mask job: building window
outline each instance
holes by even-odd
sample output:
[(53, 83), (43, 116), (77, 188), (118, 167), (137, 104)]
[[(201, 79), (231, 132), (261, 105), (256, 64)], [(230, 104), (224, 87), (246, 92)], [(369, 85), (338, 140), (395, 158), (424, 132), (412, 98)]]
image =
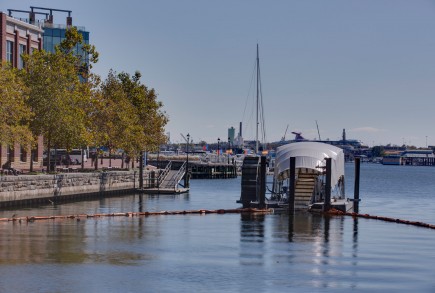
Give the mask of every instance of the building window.
[(19, 53), (20, 55), (18, 67), (20, 69), (24, 68), (24, 62), (23, 57), (22, 55), (27, 53), (26, 50), (26, 45), (20, 44), (19, 47)]
[(7, 157), (9, 162), (14, 162), (14, 149), (13, 147), (9, 145), (7, 149)]
[(13, 51), (14, 43), (11, 41), (7, 41), (6, 50), (6, 61), (12, 64), (13, 64)]
[(25, 147), (21, 146), (20, 147), (20, 161), (23, 162), (27, 162), (27, 151)]
[(50, 52), (54, 52), (53, 44), (53, 40), (52, 36), (48, 36), (44, 35), (43, 40), (43, 47), (45, 51)]
[(34, 162), (38, 162), (38, 145), (36, 148), (31, 150), (31, 154), (33, 161)]

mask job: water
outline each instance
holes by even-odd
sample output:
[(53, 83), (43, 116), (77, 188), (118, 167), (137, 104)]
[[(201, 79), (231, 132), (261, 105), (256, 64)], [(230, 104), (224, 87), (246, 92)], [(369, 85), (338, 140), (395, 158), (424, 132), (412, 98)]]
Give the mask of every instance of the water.
[[(291, 225), (287, 215), (241, 215), (237, 214), (179, 215), (140, 217), (124, 217), (76, 220), (37, 221), (33, 223), (0, 223), (0, 292), (262, 292), (346, 292), (350, 291), (365, 292), (435, 292), (435, 230), (366, 219), (353, 219), (349, 217), (325, 217), (299, 212)], [(361, 212), (371, 214), (427, 222), (435, 225), (435, 168), (361, 164)], [(14, 213), (20, 216), (141, 211), (210, 209), (239, 207), (235, 202), (240, 197), (240, 178), (225, 180), (192, 180), (190, 194), (171, 196), (133, 195), (35, 208), (1, 211), (0, 217), (9, 217)], [(346, 166), (347, 194), (353, 194), (353, 164)]]

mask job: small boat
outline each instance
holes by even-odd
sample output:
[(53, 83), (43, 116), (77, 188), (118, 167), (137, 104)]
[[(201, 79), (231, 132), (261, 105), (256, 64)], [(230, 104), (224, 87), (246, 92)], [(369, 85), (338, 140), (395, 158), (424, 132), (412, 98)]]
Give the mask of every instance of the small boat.
[[(345, 212), (349, 212), (353, 210), (353, 201), (345, 198), (344, 177), (344, 153), (342, 149), (328, 144), (316, 142), (303, 141), (286, 144), (277, 149), (274, 168), (272, 188), (265, 197), (265, 204), (267, 208), (278, 208), (287, 209), (289, 204), (290, 174), (290, 158), (294, 156), (296, 169), (295, 180), (295, 199), (294, 197), (295, 210), (323, 211), (324, 207), (324, 203), (326, 195), (326, 159), (331, 157), (331, 172), (330, 176), (331, 180), (330, 184), (331, 188), (330, 194), (331, 202), (331, 207)], [(252, 185), (253, 180), (248, 177), (255, 172), (255, 161), (252, 160), (244, 166), (246, 176), (244, 180), (242, 171), (242, 196), (239, 202), (247, 206), (254, 207), (258, 206), (260, 201), (259, 196), (259, 173), (255, 173), (257, 180), (254, 189)]]

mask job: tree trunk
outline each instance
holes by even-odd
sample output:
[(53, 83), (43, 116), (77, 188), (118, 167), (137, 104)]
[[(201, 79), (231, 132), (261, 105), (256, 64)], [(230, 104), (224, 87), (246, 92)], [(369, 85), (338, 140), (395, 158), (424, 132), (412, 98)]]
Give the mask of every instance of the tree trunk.
[(30, 172), (33, 172), (33, 159), (34, 155), (33, 157), (33, 152), (31, 148), (30, 150)]
[(54, 164), (52, 172), (53, 170), (54, 172), (56, 171), (57, 163), (57, 147), (55, 144), (54, 157)]
[(143, 153), (142, 151), (140, 155), (139, 176), (139, 188), (142, 189), (144, 188), (143, 183), (143, 162), (142, 164), (143, 160)]
[(82, 147), (81, 150), (81, 169), (83, 172), (84, 168), (84, 147)]
[(109, 167), (112, 167), (112, 154), (110, 146), (109, 149)]
[(48, 141), (47, 148), (47, 173), (51, 172), (50, 171), (51, 165), (51, 143), (52, 142)]
[(95, 170), (98, 170), (98, 151), (96, 151), (95, 154)]

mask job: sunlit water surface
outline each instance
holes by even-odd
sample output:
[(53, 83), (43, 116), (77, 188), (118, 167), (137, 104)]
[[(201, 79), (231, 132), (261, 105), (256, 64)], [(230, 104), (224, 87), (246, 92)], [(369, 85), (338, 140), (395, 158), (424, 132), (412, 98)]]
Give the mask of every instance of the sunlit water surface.
[[(305, 213), (297, 213), (292, 222), (286, 214), (258, 215), (225, 214), (152, 216), (148, 217), (122, 217), (74, 220), (37, 221), (32, 223), (0, 222), (0, 292), (244, 292), (352, 292), (435, 292), (435, 230), (367, 219), (354, 219), (350, 217), (326, 217)], [(392, 217), (435, 224), (435, 167), (386, 166), (362, 163), (361, 178), (361, 213)], [(182, 195), (130, 195), (97, 200), (0, 212), (0, 217), (68, 214), (235, 208), (240, 194), (240, 178), (224, 180), (192, 180), (190, 193)], [(353, 164), (346, 164), (347, 194), (353, 196)]]

